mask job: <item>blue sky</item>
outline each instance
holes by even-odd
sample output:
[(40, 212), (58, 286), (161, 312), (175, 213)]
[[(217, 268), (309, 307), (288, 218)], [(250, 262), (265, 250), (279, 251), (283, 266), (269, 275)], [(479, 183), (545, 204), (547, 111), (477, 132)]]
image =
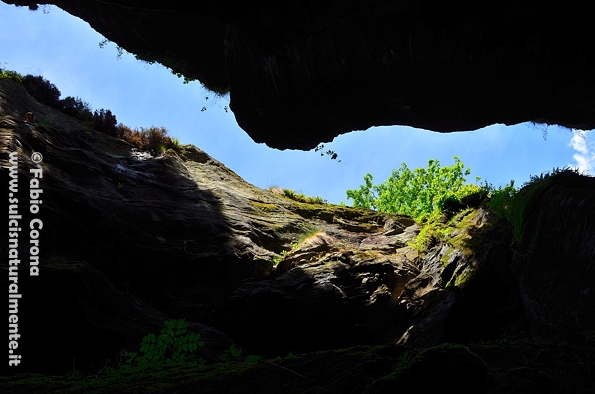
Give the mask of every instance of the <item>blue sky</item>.
[(332, 203), (347, 202), (344, 191), (360, 187), (367, 172), (372, 173), (376, 182), (384, 181), (403, 161), (411, 168), (426, 166), (429, 159), (439, 159), (442, 165), (451, 165), (455, 154), (472, 170), (469, 182), (477, 175), (497, 186), (514, 179), (519, 186), (533, 175), (537, 175), (554, 167), (575, 166), (594, 175), (595, 171), (595, 134), (583, 131), (580, 135), (555, 127), (548, 127), (547, 140), (543, 138), (542, 127), (536, 128), (528, 124), (511, 126), (493, 125), (476, 131), (444, 134), (401, 126), (377, 127), (340, 136), (324, 147), (339, 153), (340, 163), (313, 151), (276, 150), (255, 142), (237, 125), (233, 113), (223, 110), (229, 104), (226, 98), (216, 99), (196, 82), (185, 84), (164, 66), (144, 64), (125, 52), (119, 60), (113, 42), (102, 49), (98, 45), (104, 38), (83, 21), (52, 6), (45, 6), (34, 12), (0, 2), (0, 67), (27, 74), (42, 75), (60, 89), (62, 97), (71, 96), (79, 97), (96, 109), (110, 109), (120, 122), (132, 127), (164, 126), (181, 142), (195, 145), (226, 165), (250, 183), (263, 188), (278, 186), (313, 196), (320, 196)]

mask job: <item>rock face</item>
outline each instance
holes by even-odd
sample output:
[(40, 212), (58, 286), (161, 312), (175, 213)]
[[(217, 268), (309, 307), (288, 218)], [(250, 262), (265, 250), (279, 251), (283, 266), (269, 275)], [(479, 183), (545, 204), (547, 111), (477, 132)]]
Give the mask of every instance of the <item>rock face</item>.
[[(125, 49), (148, 61), (157, 61), (188, 77), (198, 79), (207, 87), (221, 93), (231, 91), (230, 105), (240, 126), (255, 140), (276, 148), (310, 149), (343, 133), (381, 125), (407, 125), (443, 132), (472, 130), (496, 123), (514, 124), (533, 120), (584, 129), (594, 128), (595, 66), (594, 41), (588, 17), (590, 10), (586, 3), (560, 0), (546, 2), (531, 0), (469, 3), (455, 0), (446, 2), (358, 1), (352, 0), (311, 2), (291, 0), (273, 5), (265, 2), (160, 1), (116, 0), (107, 2), (96, 0), (55, 0), (49, 2), (86, 21), (96, 30)], [(2, 0), (8, 3), (30, 5), (28, 0)]]
[[(297, 249), (289, 253), (268, 279), (246, 282), (239, 287), (220, 309), (214, 312), (213, 323), (250, 349), (258, 349), (261, 353), (273, 356), (283, 354), (344, 347), (363, 344), (368, 345), (396, 341), (412, 321), (406, 309), (399, 305), (399, 298), (407, 283), (419, 274), (419, 270), (411, 260), (414, 254), (410, 247), (401, 247), (385, 252), (358, 250), (348, 243), (340, 242), (330, 248), (328, 244), (311, 246), (307, 238)], [(312, 237), (322, 238), (321, 233)]]
[[(372, 237), (383, 238), (383, 252), (400, 257), (392, 263), (385, 260), (375, 263), (370, 259), (358, 269), (361, 274), (349, 273), (345, 279), (359, 302), (385, 299), (390, 290), (382, 286), (387, 274), (391, 288), (398, 279), (390, 266), (408, 264), (410, 252), (395, 252), (415, 235), (417, 226), (410, 218), (324, 204), (310, 204), (292, 200), (248, 184), (226, 167), (195, 147), (186, 146), (158, 157), (134, 150), (124, 142), (87, 128), (72, 118), (38, 103), (16, 82), (0, 80), (0, 118), (3, 169), (13, 167), (9, 151), (18, 154), (19, 204), (13, 204), (23, 216), (21, 227), (38, 217), (43, 223), (39, 238), (39, 277), (29, 277), (29, 233), (20, 233), (18, 251), (23, 261), (19, 268), (20, 288), (25, 296), (19, 307), (23, 333), (37, 332), (35, 342), (23, 342), (23, 354), (39, 349), (35, 354), (48, 354), (23, 364), (27, 370), (65, 371), (75, 358), (80, 369), (96, 367), (123, 348), (135, 349), (143, 336), (167, 318), (185, 317), (191, 322), (211, 324), (211, 314), (219, 307), (225, 308), (226, 299), (248, 278), (256, 279), (283, 273), (281, 267), (273, 273), (273, 261), (313, 230), (323, 232), (286, 255), (299, 270), (286, 266), (288, 276), (305, 269), (306, 256), (321, 267), (322, 273), (313, 275), (332, 275), (334, 264), (330, 256), (327, 264), (319, 261), (323, 255), (341, 256), (340, 252), (354, 253)], [(39, 181), (43, 200), (39, 214), (28, 214), (29, 186), (32, 169), (41, 169), (43, 176)], [(58, 306), (69, 330), (62, 332), (60, 327), (47, 327), (42, 334), (38, 332), (43, 312)], [(59, 352), (62, 359), (55, 359), (51, 337), (61, 338), (69, 344)], [(30, 157), (34, 151), (43, 153), (43, 163), (35, 164)], [(39, 123), (26, 123), (23, 117), (32, 111)], [(7, 185), (11, 178), (8, 171), (2, 171), (3, 180)], [(326, 285), (321, 287), (323, 297), (330, 281), (320, 278)], [(348, 305), (338, 314), (344, 316), (353, 308)], [(216, 326), (229, 327), (220, 318)], [(117, 323), (127, 319), (132, 320), (129, 325)], [(328, 311), (332, 303), (316, 312)], [(368, 277), (365, 289), (360, 284)]]
[[(513, 260), (512, 267), (518, 284), (524, 308), (530, 318), (535, 330), (547, 332), (564, 332), (583, 333), (592, 331), (595, 326), (595, 292), (593, 288), (595, 281), (595, 178), (587, 178), (571, 172), (563, 172), (527, 187), (521, 193), (519, 198), (525, 201), (523, 228), (518, 230), (519, 246)], [(573, 231), (565, 231), (571, 227)], [(556, 237), (553, 243), (552, 236)]]
[[(233, 342), (252, 353), (267, 356), (392, 343), (424, 349), (447, 341), (464, 343), (493, 339), (504, 333), (538, 334), (574, 340), (595, 331), (593, 316), (594, 246), (593, 178), (561, 173), (530, 185), (518, 195), (521, 206), (517, 233), (487, 210), (480, 200), (450, 210), (446, 234), (417, 249), (412, 248), (420, 227), (409, 217), (335, 205), (292, 200), (275, 190), (262, 190), (243, 181), (240, 177), (196, 147), (187, 145), (155, 157), (135, 150), (124, 141), (91, 130), (70, 117), (38, 103), (16, 81), (0, 80), (0, 158), (3, 184), (11, 186), (0, 208), (22, 218), (10, 223), (18, 242), (11, 241), (0, 266), (2, 285), (23, 294), (17, 308), (23, 368), (11, 372), (63, 373), (75, 367), (84, 371), (95, 371), (124, 350), (137, 350), (142, 336), (157, 330), (167, 318), (187, 318), (191, 332), (198, 332), (207, 343), (205, 356), (213, 360)], [(32, 233), (29, 226), (34, 218), (44, 225)], [(38, 123), (25, 122), (26, 113), (33, 112)], [(44, 155), (40, 164), (32, 160), (33, 151)]]

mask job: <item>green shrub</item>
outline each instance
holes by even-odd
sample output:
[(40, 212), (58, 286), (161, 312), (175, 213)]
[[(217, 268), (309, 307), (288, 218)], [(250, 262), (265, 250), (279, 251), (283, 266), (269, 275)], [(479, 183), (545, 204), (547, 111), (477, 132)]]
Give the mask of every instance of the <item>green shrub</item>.
[(121, 123), (119, 123), (117, 127), (118, 129), (118, 135), (126, 141), (140, 149), (142, 144), (142, 137), (139, 131), (135, 129), (131, 129), (131, 128)]
[(153, 126), (147, 129), (141, 128), (141, 133), (143, 137), (143, 141), (144, 149), (153, 152), (153, 154), (158, 154), (163, 152), (167, 148), (173, 145), (171, 141), (170, 137), (168, 137), (168, 130), (164, 127), (155, 127)]
[(0, 68), (0, 79), (8, 79), (13, 80), (17, 82), (22, 83), (22, 75), (19, 73), (15, 71), (7, 70)]

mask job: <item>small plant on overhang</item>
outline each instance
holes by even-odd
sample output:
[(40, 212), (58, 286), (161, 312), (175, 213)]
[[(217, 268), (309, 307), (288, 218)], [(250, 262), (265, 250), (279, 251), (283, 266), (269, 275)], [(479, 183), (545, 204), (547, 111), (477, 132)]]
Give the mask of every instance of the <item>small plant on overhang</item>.
[[(209, 104), (209, 108), (215, 105), (223, 109), (226, 113), (229, 112), (229, 96), (230, 90), (229, 86), (221, 87), (208, 87), (201, 83), (202, 88), (203, 88), (212, 95), (206, 96), (204, 97), (206, 102), (210, 102), (208, 101), (213, 97)], [(201, 107), (201, 113), (207, 110), (206, 106)], [(220, 103), (221, 100), (225, 100), (226, 104), (222, 106)]]
[[(315, 152), (320, 152), (321, 157), (322, 156), (326, 155), (325, 154), (331, 158), (331, 160), (335, 160), (338, 158), (338, 154), (335, 151), (327, 149), (325, 153), (324, 148), (324, 144), (320, 144), (315, 148)], [(337, 160), (337, 162), (341, 163), (341, 160)]]
[[(36, 11), (39, 9), (40, 5), (33, 3), (27, 5), (29, 11)], [(44, 4), (41, 5), (41, 6), (43, 14), (49, 14), (50, 10), (50, 5)], [(18, 7), (22, 7), (26, 5), (15, 4), (17, 8)]]
[[(118, 45), (116, 45), (116, 59), (119, 60), (121, 59), (124, 53), (124, 52), (128, 53), (125, 49)], [(106, 39), (104, 39), (99, 43), (99, 47), (103, 49), (110, 41)]]

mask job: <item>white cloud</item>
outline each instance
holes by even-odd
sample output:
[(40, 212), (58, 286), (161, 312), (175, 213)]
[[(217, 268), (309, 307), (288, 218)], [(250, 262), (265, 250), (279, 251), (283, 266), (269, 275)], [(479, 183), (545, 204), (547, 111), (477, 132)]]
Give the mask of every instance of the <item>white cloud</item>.
[(575, 163), (570, 165), (570, 166), (588, 174), (593, 175), (595, 174), (595, 143), (589, 140), (589, 134), (593, 130), (586, 131), (578, 130), (574, 130), (574, 134), (569, 144), (576, 152), (573, 156)]

